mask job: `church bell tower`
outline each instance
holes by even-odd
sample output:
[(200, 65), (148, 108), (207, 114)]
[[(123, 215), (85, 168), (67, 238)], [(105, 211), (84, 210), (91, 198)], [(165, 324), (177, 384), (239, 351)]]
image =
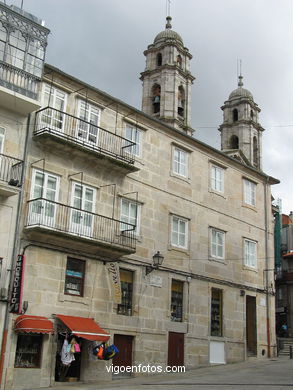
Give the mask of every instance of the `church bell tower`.
[(222, 151), (233, 157), (238, 159), (247, 164), (254, 167), (260, 171), (262, 167), (262, 133), (265, 129), (259, 124), (258, 117), (261, 110), (254, 101), (253, 96), (249, 90), (243, 88), (243, 78), (241, 74), (239, 77), (238, 88), (233, 91), (222, 107), (224, 119), (218, 130), (221, 132), (221, 147)]
[(191, 123), (191, 88), (194, 78), (190, 72), (190, 61), (192, 56), (184, 45), (181, 36), (172, 29), (171, 20), (172, 19), (169, 15), (166, 19), (166, 28), (155, 37), (153, 44), (150, 44), (144, 54), (146, 57), (146, 67), (140, 78), (143, 84), (142, 111), (176, 128), (181, 130), (190, 135), (192, 134)]

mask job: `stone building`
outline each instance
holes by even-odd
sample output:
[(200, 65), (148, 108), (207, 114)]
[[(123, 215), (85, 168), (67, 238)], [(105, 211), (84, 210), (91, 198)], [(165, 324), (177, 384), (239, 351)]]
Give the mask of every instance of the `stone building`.
[[(273, 275), (266, 271), (273, 267), (273, 233), (270, 186), (279, 182), (261, 171), (261, 127), (258, 121), (259, 110), (250, 92), (242, 87), (242, 80), (223, 106), (224, 120), (221, 126), (222, 152), (192, 137), (190, 105), (192, 77), (189, 66), (191, 56), (182, 39), (172, 28), (169, 16), (166, 29), (158, 34), (146, 51), (146, 70), (140, 75), (143, 82), (142, 112), (50, 65), (46, 65), (40, 92), (41, 108), (29, 116), (24, 178), (17, 246), (15, 250), (24, 262), (22, 302), (27, 302), (22, 313), (8, 313), (8, 335), (2, 382), (5, 390), (16, 390), (56, 385), (60, 381), (93, 381), (112, 376), (109, 362), (97, 360), (92, 353), (94, 343), (109, 339), (118, 346), (120, 352), (113, 360), (114, 368), (135, 365), (196, 367), (201, 364), (228, 363), (244, 360), (251, 356), (265, 358), (275, 355), (274, 297), (272, 291)], [(60, 361), (60, 353), (65, 338), (73, 334), (82, 348), (67, 371)]]

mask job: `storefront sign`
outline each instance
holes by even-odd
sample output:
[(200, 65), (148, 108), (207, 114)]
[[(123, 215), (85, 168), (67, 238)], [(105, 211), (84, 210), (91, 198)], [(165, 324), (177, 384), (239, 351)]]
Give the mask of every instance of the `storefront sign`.
[(111, 284), (112, 284), (113, 298), (114, 303), (119, 304), (121, 304), (121, 287), (120, 278), (119, 267), (117, 263), (111, 262), (110, 264), (109, 262), (108, 268)]
[(10, 312), (12, 313), (16, 313), (21, 314), (22, 310), (22, 304), (23, 286), (24, 276), (25, 256), (23, 255), (18, 255), (18, 256), (14, 272), (13, 282), (10, 300)]

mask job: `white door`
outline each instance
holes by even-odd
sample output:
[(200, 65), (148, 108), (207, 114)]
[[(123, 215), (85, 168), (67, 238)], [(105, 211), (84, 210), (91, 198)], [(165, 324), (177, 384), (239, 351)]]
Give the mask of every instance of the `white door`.
[(55, 221), (57, 204), (55, 203), (57, 199), (58, 182), (58, 178), (56, 176), (40, 171), (35, 171), (34, 173), (32, 191), (31, 198), (36, 200), (31, 200), (29, 203), (29, 225), (34, 225), (36, 224), (52, 228), (55, 227)]
[(65, 114), (64, 116), (66, 101), (66, 94), (63, 92), (49, 85), (44, 85), (43, 104), (43, 108), (50, 107), (42, 111), (41, 122), (41, 127), (47, 127), (54, 130), (63, 132), (64, 128)]
[(82, 141), (93, 145), (97, 145), (98, 140), (99, 130), (98, 126), (99, 126), (100, 111), (98, 108), (91, 105), (84, 101), (79, 101), (79, 117), (80, 119), (77, 123), (77, 137)]
[(93, 226), (93, 222), (94, 202), (95, 190), (87, 186), (77, 183), (73, 183), (72, 194), (72, 206), (73, 208), (71, 212), (70, 232), (79, 235), (88, 237), (92, 237)]

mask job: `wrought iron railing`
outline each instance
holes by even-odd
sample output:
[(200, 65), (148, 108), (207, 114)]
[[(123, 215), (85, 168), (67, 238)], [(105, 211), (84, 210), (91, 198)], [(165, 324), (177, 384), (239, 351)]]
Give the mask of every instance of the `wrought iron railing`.
[(23, 163), (23, 161), (13, 157), (2, 154), (0, 154), (0, 180), (6, 182), (11, 185), (14, 186), (21, 186)]
[(136, 245), (135, 234), (134, 230), (136, 226), (115, 219), (90, 212), (42, 198), (39, 198), (28, 201), (28, 209), (25, 227), (30, 227), (37, 226), (93, 240), (99, 242), (121, 246), (129, 250), (135, 250)]
[(121, 160), (130, 164), (134, 164), (135, 161), (133, 151), (136, 144), (129, 140), (106, 130), (82, 119), (50, 107), (47, 107), (40, 110), (36, 113), (34, 135), (37, 136), (42, 134), (49, 133), (90, 150), (106, 155), (110, 156), (116, 159)]
[(12, 65), (0, 61), (0, 84), (4, 87), (19, 93), (32, 99), (37, 100), (38, 98), (38, 94), (40, 82), (39, 78), (21, 69), (17, 68)]

